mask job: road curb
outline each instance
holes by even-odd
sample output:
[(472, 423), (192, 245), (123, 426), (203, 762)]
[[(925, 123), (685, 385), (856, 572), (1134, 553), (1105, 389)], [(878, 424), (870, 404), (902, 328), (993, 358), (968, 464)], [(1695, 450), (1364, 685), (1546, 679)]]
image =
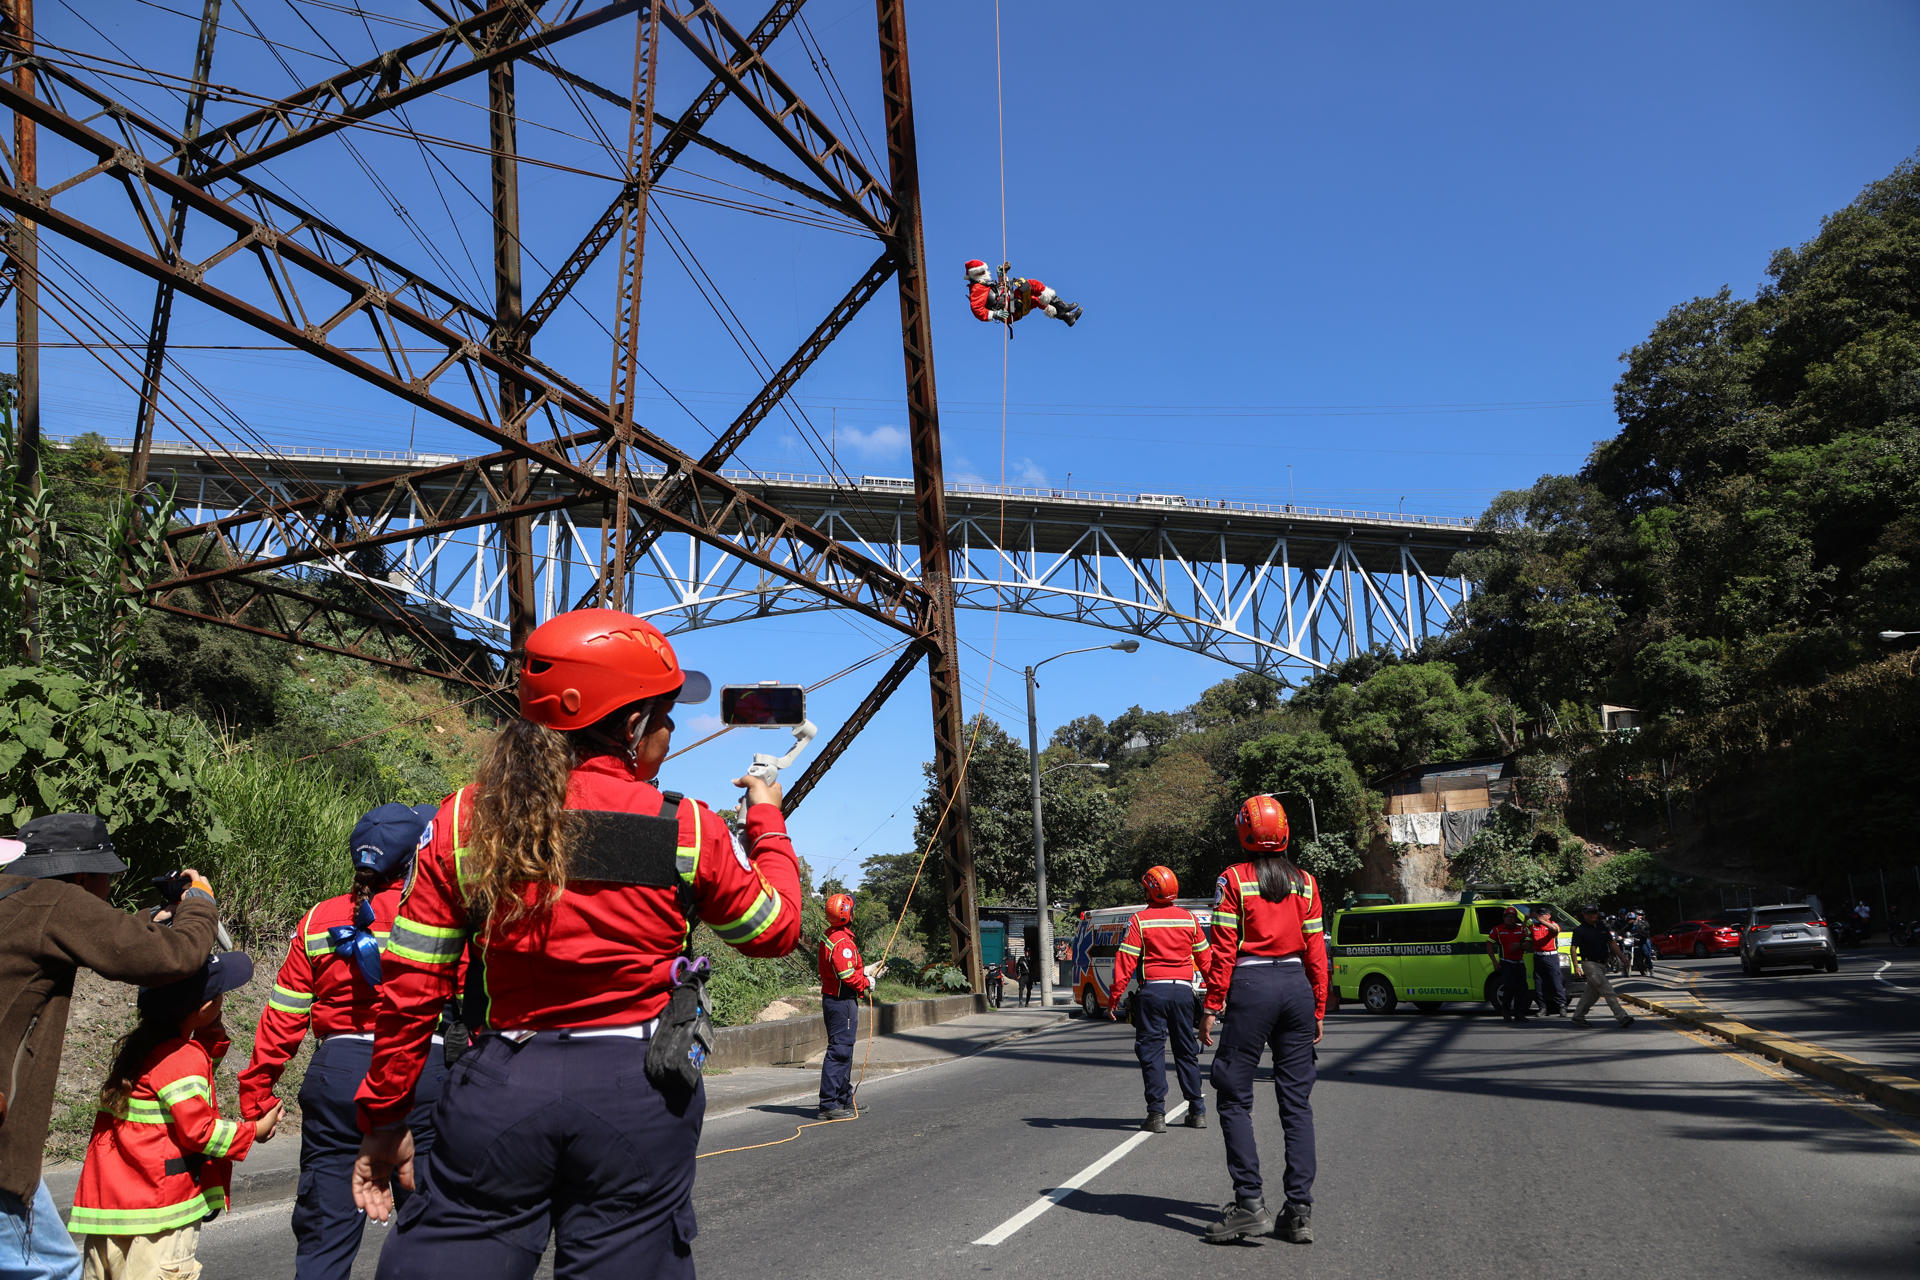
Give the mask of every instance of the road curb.
[(1749, 1052), (1756, 1053), (1800, 1073), (1857, 1094), (1888, 1109), (1912, 1116), (1920, 1116), (1920, 1080), (1755, 1027), (1710, 1011), (1675, 1007), (1638, 994), (1616, 991), (1623, 1000), (1700, 1029)]

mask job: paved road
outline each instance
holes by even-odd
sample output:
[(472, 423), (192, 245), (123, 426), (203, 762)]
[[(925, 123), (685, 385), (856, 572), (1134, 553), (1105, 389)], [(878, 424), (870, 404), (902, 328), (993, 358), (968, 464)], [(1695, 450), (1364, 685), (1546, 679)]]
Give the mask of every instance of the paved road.
[[(1617, 1275), (1623, 1256), (1654, 1266), (1711, 1258), (1713, 1273), (1905, 1278), (1920, 1269), (1920, 1135), (1904, 1122), (1650, 1017), (1623, 1031), (1602, 1023), (1584, 1032), (1554, 1021), (1509, 1028), (1481, 1012), (1340, 1016), (1329, 1022), (1316, 1101), (1322, 1151), (1314, 1247), (1266, 1241), (1214, 1249), (1196, 1237), (1228, 1193), (1218, 1128), (1148, 1137), (997, 1246), (975, 1243), (1128, 1142), (1141, 1107), (1127, 1028), (1076, 1020), (957, 1062), (870, 1083), (860, 1121), (808, 1130), (795, 1143), (704, 1159), (695, 1200), (702, 1228), (695, 1255), (705, 1280), (788, 1280), (911, 1275), (917, 1280), (985, 1274), (1058, 1278), (1093, 1274), (1306, 1273), (1324, 1277), (1466, 1277), (1513, 1270), (1523, 1249), (1528, 1279)], [(290, 1276), (284, 1211), (267, 1208), (209, 1228), (201, 1250), (209, 1278)], [(783, 1138), (805, 1116), (805, 1104), (768, 1104), (708, 1123), (706, 1151)], [(1258, 1126), (1275, 1181), (1280, 1141), (1268, 1093)], [(371, 1273), (372, 1240), (356, 1276)]]
[(1788, 1035), (1846, 1055), (1920, 1078), (1920, 949), (1875, 945), (1841, 951), (1839, 972), (1831, 975), (1806, 968), (1770, 969), (1751, 979), (1741, 973), (1737, 956), (1659, 961), (1653, 980), (1634, 978), (1619, 980), (1622, 989), (1666, 996), (1684, 992), (1697, 998), (1704, 1006), (1727, 1013), (1755, 1027)]

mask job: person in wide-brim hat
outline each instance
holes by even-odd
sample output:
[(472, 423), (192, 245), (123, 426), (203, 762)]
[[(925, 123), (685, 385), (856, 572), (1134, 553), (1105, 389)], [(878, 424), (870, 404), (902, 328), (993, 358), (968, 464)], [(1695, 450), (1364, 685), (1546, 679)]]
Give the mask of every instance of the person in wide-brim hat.
[(0, 1077), (5, 1121), (0, 1126), (0, 1274), (79, 1275), (82, 1260), (40, 1175), (76, 971), (86, 967), (112, 980), (157, 987), (190, 979), (206, 968), (218, 922), (210, 886), (195, 873), (169, 925), (154, 922), (145, 912), (129, 915), (107, 904), (114, 878), (127, 867), (115, 850), (105, 821), (95, 814), (61, 813), (31, 819), (10, 841), (0, 841), (0, 1044), (15, 1068)]

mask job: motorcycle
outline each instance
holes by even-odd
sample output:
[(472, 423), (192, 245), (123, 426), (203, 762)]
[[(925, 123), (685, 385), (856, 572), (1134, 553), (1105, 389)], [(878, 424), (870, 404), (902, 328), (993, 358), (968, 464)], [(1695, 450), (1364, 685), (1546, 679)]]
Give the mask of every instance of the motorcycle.
[(1651, 940), (1649, 936), (1636, 936), (1631, 941), (1631, 961), (1634, 972), (1643, 976), (1650, 976), (1653, 970), (1654, 956)]
[(1920, 920), (1912, 920), (1904, 922), (1897, 922), (1890, 927), (1889, 940), (1895, 945), (1905, 947), (1920, 944)]
[(1847, 916), (1834, 921), (1830, 928), (1836, 947), (1851, 947), (1863, 945), (1867, 938), (1867, 927), (1855, 917)]

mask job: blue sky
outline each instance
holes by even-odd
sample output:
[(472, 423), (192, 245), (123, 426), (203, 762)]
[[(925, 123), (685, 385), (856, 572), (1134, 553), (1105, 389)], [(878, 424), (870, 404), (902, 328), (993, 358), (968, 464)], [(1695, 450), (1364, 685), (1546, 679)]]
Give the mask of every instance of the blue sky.
[[(1002, 5), (1007, 256), (1087, 308), (1080, 327), (1026, 321), (1002, 372), (1001, 336), (966, 313), (960, 263), (1003, 255), (993, 6), (980, 0), (921, 0), (911, 8), (911, 44), (948, 476), (1097, 488), (1471, 515), (1499, 491), (1574, 467), (1609, 433), (1617, 360), (1669, 306), (1724, 285), (1751, 294), (1772, 251), (1813, 235), (1821, 219), (1920, 146), (1920, 8), (1904, 2), (1206, 6), (1073, 2)], [(655, 198), (712, 277), (698, 292), (658, 233), (649, 241), (642, 359), (685, 409), (656, 389), (643, 404), (655, 428), (695, 453), (759, 383), (701, 297), (723, 295), (767, 354), (781, 359), (876, 253), (871, 241), (664, 194)], [(485, 157), (358, 130), (353, 144), (386, 185), (376, 188), (337, 140), (269, 165), (270, 178), (406, 261), (440, 260), (469, 297), (486, 297)], [(843, 472), (906, 475), (896, 310), (884, 294), (801, 385), (802, 421), (769, 420), (741, 456), (762, 470), (819, 471), (829, 443)], [(183, 351), (180, 362), (268, 439), (340, 447), (470, 448), (458, 434), (286, 352)], [(918, 681), (905, 687), (795, 818), (796, 841), (817, 871), (855, 875), (861, 857), (905, 848), (928, 740), (927, 697)], [(351, 60), (412, 37), (424, 8), (383, 0), (366, 26), (327, 0), (251, 0), (229, 6), (213, 78), (275, 94), (335, 69), (325, 44)], [(531, 71), (522, 77), (523, 148), (557, 166), (526, 169), (527, 277), (535, 289), (611, 195), (607, 155), (573, 105)], [(1184, 652), (1152, 648), (1067, 659), (1045, 670), (1040, 732), (1080, 714), (1184, 706), (1231, 670)], [(681, 642), (686, 661), (725, 679), (817, 680), (880, 646), (878, 629), (818, 614), (701, 632)], [(45, 41), (184, 75), (194, 34), (182, 0), (41, 0)], [(1022, 664), (1114, 637), (1065, 624), (963, 612), (968, 698), (1023, 736)], [(811, 0), (804, 12), (861, 133), (884, 160), (870, 2)], [(48, 351), (47, 430), (127, 434), (129, 397), (84, 351)], [(542, 337), (540, 350), (591, 386), (605, 386), (613, 277), (604, 261)], [(781, 745), (740, 732), (676, 761), (667, 781), (717, 802), (748, 751)], [(565, 64), (614, 86), (632, 75), (630, 21), (561, 49)], [(484, 142), (472, 84), (410, 112), (423, 133)], [(696, 151), (679, 189), (758, 198), (779, 190)], [(255, 343), (257, 336), (184, 303), (173, 333), (180, 344)], [(676, 112), (705, 77), (671, 42), (663, 48), (661, 106)], [(57, 245), (133, 316), (146, 316), (148, 288)], [(830, 733), (871, 682), (863, 671), (817, 693), (814, 718)], [(823, 113), (828, 97), (792, 33), (773, 59)], [(769, 159), (778, 158), (736, 106), (715, 118), (715, 136)], [(176, 126), (180, 107), (163, 89), (122, 80), (118, 87)], [(243, 22), (248, 15), (280, 46), (284, 69)], [(741, 0), (727, 10), (744, 27), (760, 6)]]

